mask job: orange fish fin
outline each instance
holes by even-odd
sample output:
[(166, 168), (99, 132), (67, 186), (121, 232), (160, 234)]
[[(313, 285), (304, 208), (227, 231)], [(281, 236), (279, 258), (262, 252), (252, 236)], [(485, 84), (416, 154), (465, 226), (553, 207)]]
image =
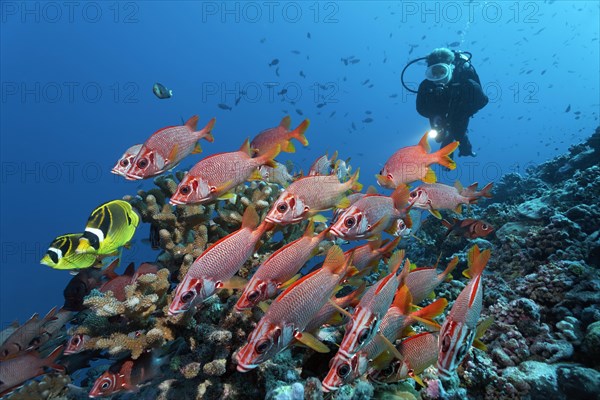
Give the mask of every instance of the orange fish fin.
[(361, 191), (363, 186), (362, 184), (358, 182), (359, 176), (360, 168), (357, 168), (356, 172), (352, 175), (348, 182), (351, 182), (350, 186), (351, 184), (350, 190), (357, 192)]
[(492, 191), (493, 186), (493, 182), (490, 182), (482, 189), (480, 193), (480, 197), (492, 198), (491, 189)]
[(350, 201), (348, 197), (342, 197), (335, 205), (335, 207), (339, 209), (343, 209), (347, 208), (351, 205)]
[(342, 249), (338, 246), (334, 244), (329, 250), (327, 254), (322, 268), (325, 268), (329, 270), (334, 274), (338, 274), (344, 271), (347, 267), (349, 263), (346, 263), (346, 257)]
[(409, 201), (410, 196), (410, 192), (408, 188), (405, 184), (401, 184), (393, 192), (390, 197), (392, 198), (394, 206), (397, 210), (403, 210), (406, 206)]
[(263, 301), (262, 301), (258, 303), (258, 307), (265, 313), (267, 312), (270, 306), (267, 302)]
[(252, 157), (254, 153), (253, 152), (250, 146), (250, 142), (249, 138), (247, 138), (242, 145), (239, 150), (240, 151), (245, 153), (251, 157)]
[(424, 149), (425, 152), (428, 153), (431, 151), (431, 148), (428, 141), (428, 132), (426, 132), (419, 142), (419, 146)]
[(454, 212), (458, 214), (462, 214), (462, 204), (459, 204), (454, 210)]
[(284, 128), (287, 130), (289, 130), (291, 125), (291, 118), (288, 114), (288, 116), (286, 116), (280, 121), (279, 126), (280, 127)]
[(247, 285), (248, 281), (248, 280), (243, 278), (239, 276), (235, 276), (230, 279), (226, 281), (222, 282), (220, 282), (217, 286), (222, 289), (242, 289)]
[[(370, 227), (370, 232), (375, 235), (382, 232), (388, 225), (390, 220), (390, 216), (388, 215), (383, 216), (383, 217)], [(375, 237), (377, 236), (372, 236)]]
[(179, 145), (177, 144), (175, 144), (169, 154), (167, 158), (168, 158), (169, 162), (174, 162), (172, 161), (176, 159), (178, 153)]
[(310, 238), (312, 238), (314, 234), (314, 221), (311, 219), (310, 219), (307, 224), (306, 229), (303, 235), (304, 236)]
[(440, 316), (444, 311), (448, 304), (448, 302), (445, 298), (441, 298), (422, 308), (419, 310), (414, 312), (411, 316), (419, 317), (427, 320), (431, 320), (436, 317)]
[(287, 140), (289, 141), (285, 142), (281, 149), (281, 151), (289, 153), (295, 153), (296, 150), (294, 144), (290, 141), (292, 140)]
[(437, 179), (436, 175), (434, 171), (431, 167), (427, 167), (427, 171), (425, 175), (422, 180), (426, 183), (435, 183)]
[(273, 168), (274, 168), (278, 167), (274, 160), (275, 157), (279, 154), (281, 150), (281, 146), (280, 145), (276, 145), (270, 149), (264, 154), (258, 157), (258, 162), (259, 160), (260, 164), (269, 166)]
[(387, 350), (396, 358), (400, 359), (402, 361), (403, 357), (391, 341), (380, 332), (377, 333), (377, 334), (385, 345)]
[(254, 229), (259, 225), (260, 219), (254, 207), (252, 205), (247, 207), (243, 215), (242, 220), (242, 226), (240, 227), (245, 228)]
[(366, 193), (367, 194), (378, 194), (377, 188), (372, 185), (371, 185), (367, 188)]
[(309, 143), (305, 135), (305, 131), (306, 131), (310, 124), (310, 121), (306, 118), (302, 123), (291, 132), (290, 132), (289, 136), (295, 138), (305, 146), (307, 146)]
[(402, 285), (397, 291), (393, 301), (393, 306), (399, 309), (403, 316), (407, 316), (410, 312), (410, 305), (412, 302), (412, 296), (409, 289), (407, 285)]
[(478, 339), (482, 337), (488, 328), (492, 325), (494, 321), (494, 317), (493, 316), (489, 316), (486, 318), (477, 325), (475, 338)]
[[(381, 248), (381, 247), (384, 242), (380, 239), (374, 241), (370, 241), (368, 244), (371, 251), (375, 251)], [(387, 243), (387, 240), (386, 241)]]
[(185, 122), (185, 126), (189, 128), (192, 132), (196, 131), (197, 127), (197, 124), (199, 120), (199, 116), (197, 115), (195, 115), (193, 116)]
[(430, 213), (438, 219), (442, 219), (440, 212), (430, 207), (429, 210)]
[(330, 317), (326, 322), (325, 324), (331, 326), (337, 326), (341, 325), (344, 321), (344, 318), (338, 313), (336, 313)]
[(456, 164), (452, 158), (450, 158), (450, 154), (451, 154), (459, 147), (459, 142), (456, 141), (451, 143), (434, 153), (433, 153), (435, 161), (439, 164), (453, 171), (456, 167)]
[(212, 134), (212, 130), (217, 119), (213, 118), (212, 118), (202, 130), (203, 134), (203, 138), (209, 142), (214, 142), (214, 137)]
[(262, 181), (264, 178), (260, 172), (260, 170), (259, 169), (255, 169), (246, 180), (249, 181)]
[(405, 251), (406, 250), (402, 249), (401, 250), (395, 251), (392, 255), (388, 261), (388, 265), (390, 272), (390, 274), (396, 274), (402, 264), (402, 262), (405, 256)]
[(397, 237), (392, 241), (388, 243), (384, 246), (380, 248), (380, 252), (385, 255), (394, 250), (400, 241), (401, 239), (401, 237)]
[(479, 339), (474, 339), (473, 343), (473, 347), (474, 347), (485, 352), (487, 352), (487, 346)]
[(418, 384), (423, 388), (426, 388), (426, 386), (420, 377), (412, 370), (410, 372), (409, 370), (408, 376), (411, 378)]
[(328, 218), (321, 214), (316, 214), (312, 216), (309, 219), (317, 223), (326, 223), (328, 222)]
[(446, 277), (450, 275), (451, 273), (456, 267), (459, 261), (458, 257), (456, 255), (448, 264), (446, 268), (441, 274), (442, 277)]
[(192, 154), (198, 154), (202, 152), (202, 149), (200, 143), (196, 143), (192, 152)]
[(328, 353), (330, 350), (326, 345), (311, 334), (307, 332), (299, 332), (294, 334), (294, 338), (306, 346), (320, 353)]
[(293, 277), (279, 285), (280, 290), (281, 289), (285, 289), (292, 285), (294, 283), (299, 279), (300, 279), (302, 275), (301, 274), (297, 274), (293, 276)]

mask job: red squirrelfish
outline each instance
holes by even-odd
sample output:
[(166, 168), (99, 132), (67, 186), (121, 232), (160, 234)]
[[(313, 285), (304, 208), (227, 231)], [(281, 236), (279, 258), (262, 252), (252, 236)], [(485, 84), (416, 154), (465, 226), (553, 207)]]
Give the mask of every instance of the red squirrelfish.
[[(460, 194), (462, 191), (455, 187), (438, 183), (424, 184), (414, 189), (410, 194), (410, 198), (411, 202), (415, 208), (425, 209), (430, 211), (433, 215), (440, 219), (442, 218), (438, 210), (446, 209), (461, 213), (463, 204), (473, 204), (484, 195), (466, 197)], [(478, 193), (480, 195), (483, 191)]]
[(452, 170), (456, 168), (456, 164), (449, 156), (458, 146), (459, 142), (454, 142), (433, 153), (429, 153), (431, 149), (428, 143), (426, 133), (422, 138), (418, 145), (401, 148), (392, 155), (385, 164), (379, 175), (376, 175), (379, 185), (389, 188), (394, 189), (401, 184), (407, 184), (419, 180), (430, 183), (436, 182), (436, 177), (434, 171), (429, 167), (431, 164), (438, 163)]
[(103, 397), (107, 397), (120, 392), (134, 392), (139, 389), (139, 385), (150, 380), (159, 375), (161, 366), (168, 362), (170, 357), (168, 355), (158, 356), (159, 350), (145, 351), (140, 357), (135, 360), (131, 359), (120, 361), (114, 364), (106, 371), (101, 376), (97, 378), (89, 394), (90, 398)]
[(215, 154), (200, 161), (187, 173), (179, 184), (176, 191), (169, 200), (172, 205), (193, 204), (200, 204), (215, 201), (237, 186), (250, 179), (262, 179), (258, 168), (263, 165), (275, 166), (273, 159), (279, 154), (279, 146), (272, 147), (269, 152), (252, 159), (248, 141), (247, 140), (239, 151)]
[(64, 368), (54, 363), (60, 355), (64, 346), (59, 346), (50, 355), (42, 359), (36, 351), (31, 351), (5, 361), (0, 364), (0, 397), (5, 395), (20, 386), (28, 380), (44, 374), (44, 367), (47, 367), (62, 371)]
[(300, 238), (286, 245), (275, 252), (266, 260), (261, 264), (246, 286), (235, 307), (238, 311), (251, 308), (260, 302), (274, 297), (283, 285), (294, 277), (306, 262), (314, 255), (319, 245), (325, 238), (328, 232), (325, 230), (313, 237), (314, 229), (314, 223), (310, 221), (304, 235)]
[(318, 176), (310, 176), (301, 178), (291, 184), (279, 197), (274, 203), (266, 218), (270, 222), (281, 224), (286, 224), (295, 223), (314, 215), (321, 211), (327, 210), (335, 206), (339, 208), (347, 208), (349, 205), (349, 201), (345, 195), (348, 190), (361, 191), (362, 185), (358, 182), (359, 170), (345, 183), (340, 183), (336, 175)]
[(335, 161), (337, 158), (338, 153), (336, 151), (329, 160), (327, 154), (323, 155), (313, 162), (308, 172), (307, 176), (322, 175), (332, 175), (335, 171)]
[(200, 255), (190, 267), (185, 276), (175, 290), (174, 296), (169, 308), (169, 315), (174, 315), (185, 312), (193, 306), (199, 304), (213, 294), (217, 289), (230, 287), (234, 286), (232, 279), (252, 253), (264, 232), (268, 229), (269, 225), (264, 222), (259, 225), (259, 217), (254, 208), (249, 205), (244, 214), (241, 228), (219, 240)]
[(484, 221), (473, 219), (467, 219), (459, 220), (454, 218), (452, 223), (445, 220), (442, 221), (442, 224), (449, 229), (448, 230), (445, 235), (446, 237), (452, 233), (470, 239), (485, 237), (494, 231), (494, 227)]
[(346, 326), (346, 330), (338, 351), (338, 355), (348, 360), (369, 342), (374, 337), (378, 330), (382, 319), (385, 315), (391, 305), (398, 288), (402, 283), (409, 270), (410, 264), (407, 258), (404, 268), (400, 274), (398, 272), (404, 258), (404, 250), (394, 252), (388, 263), (391, 272), (368, 289), (355, 309), (351, 319)]
[(119, 265), (119, 259), (115, 259), (110, 265), (103, 269), (95, 268), (88, 268), (80, 271), (68, 283), (63, 292), (65, 300), (63, 308), (70, 311), (80, 311), (84, 309), (83, 303), (84, 297), (88, 295), (92, 289), (99, 287), (105, 278), (111, 279), (118, 276), (114, 271)]
[(414, 379), (423, 386), (422, 380), (417, 376), (428, 367), (436, 363), (438, 356), (438, 332), (423, 332), (406, 338), (396, 347), (403, 359), (395, 359), (385, 368), (381, 370), (374, 369), (369, 372), (369, 379), (381, 383), (393, 383), (410, 378)]
[[(398, 291), (392, 305), (385, 315), (379, 328), (379, 332), (387, 341), (378, 335), (363, 348), (348, 360), (339, 354), (331, 360), (329, 373), (323, 381), (322, 386), (325, 392), (337, 390), (342, 385), (350, 382), (366, 373), (368, 364), (387, 349), (393, 343), (402, 336), (404, 330), (417, 320), (425, 322), (431, 325), (438, 325), (431, 320), (442, 313), (447, 304), (447, 300), (441, 299), (411, 314), (410, 309), (411, 298), (407, 287), (403, 285)], [(386, 357), (386, 366), (392, 357)]]
[(35, 336), (29, 343), (27, 350), (37, 349), (49, 341), (49, 340), (60, 336), (61, 329), (70, 321), (71, 321), (77, 313), (61, 308), (54, 316), (54, 318), (44, 323), (40, 330), (39, 335)]
[(308, 140), (306, 139), (305, 132), (311, 122), (308, 119), (304, 120), (297, 128), (290, 132), (291, 120), (290, 116), (285, 116), (277, 127), (267, 129), (261, 132), (251, 141), (250, 146), (256, 154), (253, 155), (263, 155), (271, 152), (274, 147), (278, 145), (280, 146), (281, 151), (291, 153), (295, 152), (295, 148), (291, 140), (293, 138), (297, 140), (305, 146), (308, 146)]
[(409, 191), (407, 185), (400, 185), (392, 194), (390, 197), (382, 195), (370, 194), (363, 197), (347, 208), (331, 227), (331, 232), (336, 236), (346, 240), (375, 239), (379, 238), (382, 231), (389, 229), (397, 219), (405, 219), (408, 226), (412, 226), (408, 213), (409, 206), (407, 206), (409, 195)]
[(418, 268), (410, 272), (406, 278), (405, 282), (409, 289), (415, 305), (420, 303), (430, 295), (431, 295), (436, 287), (441, 284), (454, 269), (458, 263), (458, 258), (454, 257), (450, 262), (445, 270), (441, 273), (437, 274), (437, 265), (431, 268)]
[(71, 336), (68, 341), (63, 355), (69, 355), (79, 353), (85, 350), (85, 346), (91, 338), (90, 336), (83, 334), (76, 334)]
[(333, 246), (328, 253), (323, 267), (309, 274), (297, 281), (276, 298), (248, 338), (248, 343), (241, 348), (237, 354), (238, 372), (246, 372), (255, 368), (261, 363), (272, 357), (290, 345), (296, 340), (311, 347), (321, 348), (321, 351), (327, 351), (327, 347), (305, 331), (306, 327), (332, 295), (333, 291), (344, 277), (349, 267), (352, 257), (346, 258), (339, 246)]
[(111, 279), (107, 282), (102, 285), (99, 289), (100, 292), (105, 293), (111, 291), (114, 297), (119, 301), (126, 301), (126, 296), (125, 287), (133, 282), (133, 278), (135, 273), (135, 267), (134, 263), (130, 263), (122, 275), (117, 276)]
[(30, 319), (12, 333), (4, 342), (0, 348), (0, 362), (16, 356), (29, 348), (33, 339), (39, 336), (45, 331), (43, 325), (54, 319), (57, 310), (54, 306), (43, 319), (40, 319), (37, 313), (33, 315)]
[(481, 251), (475, 245), (468, 253), (470, 281), (457, 298), (440, 331), (438, 346), (439, 355), (437, 364), (438, 374), (441, 378), (450, 378), (463, 361), (477, 335), (477, 323), (482, 310), (483, 291), (482, 276), (483, 271), (490, 257), (490, 250)]
[(214, 117), (203, 129), (196, 131), (199, 116), (193, 116), (183, 126), (172, 126), (161, 129), (154, 133), (143, 145), (136, 157), (132, 160), (130, 168), (126, 172), (126, 178), (130, 180), (136, 180), (149, 178), (160, 174), (175, 167), (186, 157), (190, 154), (202, 152), (198, 141), (203, 138), (210, 142), (214, 140), (211, 132), (215, 122)]
[(387, 244), (387, 240), (383, 242), (380, 240), (371, 241), (366, 244), (347, 251), (345, 254), (348, 254), (353, 251), (354, 252), (353, 265), (359, 273), (367, 272), (372, 268), (378, 265), (380, 259), (385, 256), (389, 257), (398, 244), (401, 238), (397, 238)]
[(117, 162), (111, 171), (112, 173), (126, 177), (126, 173), (130, 168), (133, 161), (140, 151), (143, 145), (144, 144), (137, 144), (127, 149), (120, 159)]

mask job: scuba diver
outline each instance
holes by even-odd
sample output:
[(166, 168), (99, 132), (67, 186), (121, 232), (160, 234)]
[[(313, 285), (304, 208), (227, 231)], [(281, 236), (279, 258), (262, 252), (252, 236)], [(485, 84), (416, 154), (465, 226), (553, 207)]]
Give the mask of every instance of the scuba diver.
[[(470, 118), (488, 103), (488, 97), (483, 93), (479, 77), (470, 62), (471, 54), (467, 52), (456, 52), (446, 48), (439, 48), (433, 50), (428, 56), (411, 61), (402, 72), (402, 83), (405, 88), (413, 93), (417, 93), (416, 106), (418, 113), (430, 120), (431, 129), (430, 136), (436, 140), (442, 147), (454, 141), (460, 141), (459, 156), (476, 156), (467, 134), (467, 129)], [(408, 88), (404, 83), (403, 77), (406, 70), (410, 65), (421, 60), (427, 61), (426, 79), (421, 82), (417, 92)]]

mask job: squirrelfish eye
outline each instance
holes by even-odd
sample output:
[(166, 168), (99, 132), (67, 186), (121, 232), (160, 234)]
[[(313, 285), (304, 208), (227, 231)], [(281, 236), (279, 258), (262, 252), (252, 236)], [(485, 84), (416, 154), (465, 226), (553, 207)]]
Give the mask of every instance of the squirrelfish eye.
[(74, 346), (78, 346), (79, 345), (81, 340), (79, 336), (74, 336), (71, 341), (71, 342)]
[(150, 164), (146, 158), (141, 158), (143, 159), (138, 160), (137, 165), (139, 168), (144, 169)]
[(355, 221), (356, 222), (354, 217), (347, 217), (345, 221), (345, 226), (349, 228), (353, 227), (355, 225)]
[(110, 386), (110, 382), (105, 380), (101, 385), (101, 389), (105, 390), (109, 388)]
[(120, 165), (123, 167), (127, 167), (129, 164), (129, 160), (127, 159), (123, 159), (120, 161)]
[(487, 224), (482, 224), (482, 229), (484, 230), (488, 230), (488, 228), (489, 228)]
[(266, 339), (263, 339), (256, 344), (255, 349), (258, 354), (262, 354), (266, 352), (270, 346), (271, 345), (270, 340)]
[(410, 195), (411, 198), (413, 198), (417, 196), (417, 192), (415, 191), (416, 192), (411, 192)]
[(347, 376), (350, 372), (350, 367), (348, 364), (344, 363), (345, 364), (341, 364), (337, 369), (337, 375), (343, 378)]
[(451, 342), (451, 340), (450, 335), (447, 335), (443, 338), (442, 343), (442, 352), (447, 352), (449, 349)]
[(181, 301), (185, 303), (186, 303), (190, 302), (193, 298), (194, 297), (194, 293), (191, 291), (186, 291), (181, 297)]
[(258, 298), (259, 294), (258, 290), (253, 290), (247, 295), (247, 299), (252, 302), (256, 300)]
[(282, 202), (283, 203), (281, 203), (277, 206), (277, 210), (282, 213), (286, 211), (288, 207), (287, 204)]
[(370, 329), (368, 328), (364, 328), (359, 334), (357, 339), (359, 344), (361, 344), (366, 341), (369, 336), (370, 332)]
[(186, 185), (185, 185), (181, 187), (180, 188), (179, 192), (183, 195), (189, 195), (191, 193), (191, 189), (190, 186)]

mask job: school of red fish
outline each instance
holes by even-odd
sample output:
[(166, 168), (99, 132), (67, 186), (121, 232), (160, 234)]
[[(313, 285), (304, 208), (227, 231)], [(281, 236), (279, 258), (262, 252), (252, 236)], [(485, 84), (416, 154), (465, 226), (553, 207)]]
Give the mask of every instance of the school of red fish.
[[(376, 382), (391, 382), (410, 378), (425, 386), (419, 375), (434, 364), (441, 379), (451, 377), (473, 347), (485, 349), (479, 338), (492, 321), (479, 321), (483, 305), (483, 272), (491, 253), (473, 246), (467, 255), (468, 269), (464, 274), (470, 279), (440, 325), (435, 319), (443, 314), (449, 302), (442, 298), (435, 300), (435, 288), (449, 278), (459, 261), (455, 256), (441, 273), (433, 266), (417, 268), (397, 246), (412, 225), (411, 212), (417, 209), (425, 210), (442, 220), (441, 211), (460, 213), (463, 206), (491, 196), (492, 183), (479, 190), (476, 182), (466, 188), (438, 183), (431, 166), (436, 163), (450, 169), (457, 168), (450, 154), (459, 146), (456, 141), (432, 154), (425, 134), (417, 145), (401, 148), (390, 157), (376, 178), (380, 186), (393, 190), (390, 195), (379, 194), (373, 187), (362, 194), (358, 168), (350, 177), (347, 165), (334, 156), (318, 158), (305, 176), (297, 177), (278, 171), (286, 168), (274, 160), (281, 152), (295, 152), (293, 139), (307, 147), (308, 119), (292, 130), (290, 117), (285, 117), (278, 126), (263, 131), (235, 151), (215, 154), (202, 159), (185, 174), (169, 202), (177, 208), (234, 198), (233, 188), (250, 180), (266, 180), (274, 177), (285, 188), (262, 221), (253, 206), (246, 207), (240, 227), (207, 248), (194, 262), (174, 290), (168, 310), (169, 315), (202, 312), (202, 302), (221, 289), (237, 289), (236, 313), (259, 307), (265, 312), (234, 357), (238, 372), (247, 373), (296, 343), (326, 354), (331, 349), (318, 337), (321, 327), (344, 325), (344, 335), (322, 381), (322, 390), (329, 393), (364, 375)], [(89, 338), (82, 334), (71, 337), (66, 346), (57, 347), (47, 358), (42, 358), (33, 350), (55, 333), (59, 318), (66, 320), (83, 307), (81, 299), (94, 288), (113, 292), (119, 300), (125, 300), (124, 287), (140, 275), (157, 272), (157, 266), (143, 263), (137, 270), (131, 264), (123, 275), (115, 275), (114, 267), (82, 269), (65, 290), (65, 297), (73, 306), (39, 319), (37, 315), (3, 339), (0, 349), (0, 396), (50, 368), (62, 369), (54, 362), (60, 354), (77, 354)], [(193, 116), (184, 125), (159, 129), (146, 142), (129, 147), (111, 171), (129, 180), (148, 179), (173, 169), (188, 155), (201, 152), (198, 140), (213, 141), (214, 118), (197, 131), (198, 116)], [(156, 348), (135, 359), (119, 360), (95, 381), (89, 397), (101, 397), (124, 391), (133, 391), (160, 373), (160, 366), (168, 361), (168, 354)], [(254, 251), (265, 232), (308, 220), (304, 235), (271, 254), (246, 281), (236, 275)], [(494, 230), (487, 222), (471, 219), (440, 221), (452, 233), (471, 239), (486, 236)], [(322, 266), (303, 276), (299, 273), (302, 268), (318, 251), (320, 242), (368, 240), (345, 252), (337, 245), (330, 246)], [(388, 265), (380, 271), (379, 280), (368, 286), (365, 277), (379, 270), (379, 263)], [(321, 213), (333, 210), (334, 217), (330, 222)], [(315, 235), (315, 224), (323, 224), (325, 228)], [(391, 234), (394, 240), (382, 240), (383, 233)], [(408, 185), (417, 181), (424, 182), (410, 190)]]

